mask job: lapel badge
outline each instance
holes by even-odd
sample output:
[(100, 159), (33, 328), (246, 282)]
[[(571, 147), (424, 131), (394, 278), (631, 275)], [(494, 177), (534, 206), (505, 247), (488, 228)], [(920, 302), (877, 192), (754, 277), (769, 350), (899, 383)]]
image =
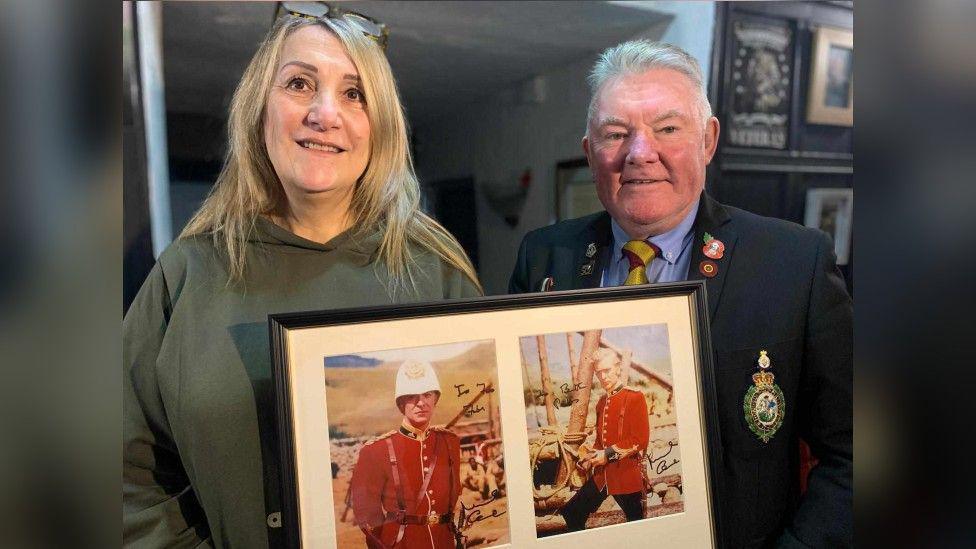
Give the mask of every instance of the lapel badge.
[(712, 239), (706, 242), (702, 249), (704, 255), (713, 260), (721, 259), (724, 255), (725, 246), (720, 240), (712, 238)]
[(551, 291), (554, 286), (554, 277), (546, 277), (542, 282), (540, 286), (540, 290), (538, 291), (544, 292)]
[(717, 275), (718, 269), (718, 265), (714, 261), (710, 260), (703, 260), (699, 265), (699, 271), (704, 277), (711, 278)]
[(752, 374), (753, 384), (746, 392), (743, 403), (745, 418), (750, 430), (763, 442), (767, 443), (775, 434), (781, 426), (786, 412), (786, 404), (784, 395), (776, 383), (774, 374), (768, 370), (772, 366), (766, 350), (762, 350), (758, 362), (761, 371)]
[(771, 361), (768, 355), (766, 350), (760, 350), (760, 356), (757, 362), (760, 367), (764, 370), (771, 368)]
[(584, 264), (580, 267), (579, 274), (581, 276), (588, 276), (593, 273), (594, 265), (594, 261), (589, 262)]
[(585, 256), (588, 258), (592, 258), (596, 253), (597, 249), (596, 244), (591, 242), (588, 245), (585, 252)]

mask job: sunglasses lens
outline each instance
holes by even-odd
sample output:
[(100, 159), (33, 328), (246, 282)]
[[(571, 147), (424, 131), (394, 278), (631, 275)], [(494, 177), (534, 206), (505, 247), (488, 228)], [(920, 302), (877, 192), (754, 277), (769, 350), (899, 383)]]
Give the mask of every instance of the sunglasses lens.
[(314, 17), (321, 17), (326, 15), (330, 9), (328, 5), (317, 2), (283, 2), (282, 6), (285, 10), (307, 16)]
[(382, 32), (378, 24), (357, 14), (346, 14), (345, 17), (349, 22), (353, 24), (362, 31), (367, 34), (377, 37), (381, 36)]

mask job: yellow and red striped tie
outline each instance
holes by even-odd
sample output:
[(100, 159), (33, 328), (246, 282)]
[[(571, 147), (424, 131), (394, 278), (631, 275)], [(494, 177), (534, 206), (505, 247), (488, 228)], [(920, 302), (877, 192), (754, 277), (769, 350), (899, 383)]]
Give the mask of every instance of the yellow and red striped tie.
[(636, 285), (649, 283), (646, 273), (646, 268), (654, 258), (660, 255), (660, 249), (655, 245), (643, 240), (631, 240), (624, 245), (622, 250), (624, 255), (628, 260), (630, 265), (628, 275), (623, 285)]

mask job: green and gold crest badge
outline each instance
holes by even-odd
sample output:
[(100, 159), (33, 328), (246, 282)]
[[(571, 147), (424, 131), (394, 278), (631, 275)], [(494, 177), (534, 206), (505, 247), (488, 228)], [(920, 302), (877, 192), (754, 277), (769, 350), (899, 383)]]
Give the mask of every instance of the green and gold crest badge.
[(754, 385), (747, 390), (743, 403), (746, 421), (751, 431), (765, 443), (771, 439), (782, 425), (786, 410), (785, 398), (781, 390), (775, 382), (775, 376), (768, 371), (771, 366), (771, 361), (767, 355), (767, 351), (763, 350), (757, 363), (762, 370), (752, 375)]

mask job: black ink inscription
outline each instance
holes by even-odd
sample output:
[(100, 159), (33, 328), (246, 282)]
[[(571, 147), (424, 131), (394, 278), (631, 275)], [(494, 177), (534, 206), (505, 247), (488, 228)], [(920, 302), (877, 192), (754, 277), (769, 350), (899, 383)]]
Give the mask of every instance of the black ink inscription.
[(569, 394), (577, 391), (583, 388), (584, 384), (582, 382), (578, 382), (571, 386), (567, 383), (563, 383), (560, 387), (561, 391), (565, 394)]
[(483, 507), (495, 501), (499, 494), (498, 490), (494, 490), (489, 499), (481, 503), (473, 505), (469, 507), (461, 503), (460, 517), (458, 522), (461, 530), (465, 530), (475, 523), (494, 517), (498, 517), (504, 515), (506, 511), (499, 512), (497, 508), (492, 510), (491, 514), (484, 514), (480, 507)]
[(666, 461), (665, 459), (677, 445), (677, 443), (673, 441), (668, 441), (668, 450), (663, 454), (655, 458), (650, 455), (646, 456), (649, 462), (656, 474), (661, 474), (681, 461), (676, 458), (672, 458), (670, 462)]
[(465, 404), (463, 407), (465, 417), (470, 417), (477, 413), (485, 410), (485, 407), (481, 405), (469, 404)]

